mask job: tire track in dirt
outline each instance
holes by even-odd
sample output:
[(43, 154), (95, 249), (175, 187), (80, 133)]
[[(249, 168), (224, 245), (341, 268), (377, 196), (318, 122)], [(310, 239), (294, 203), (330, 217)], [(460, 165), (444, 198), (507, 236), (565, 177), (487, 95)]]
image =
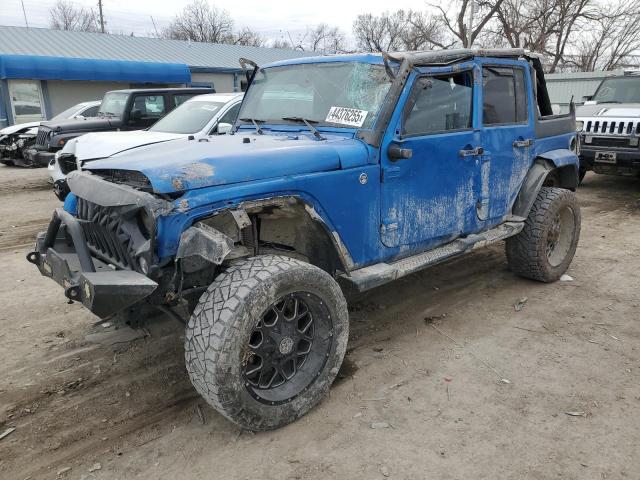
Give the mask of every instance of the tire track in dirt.
[(45, 217), (22, 222), (18, 222), (5, 226), (0, 226), (0, 251), (4, 251), (18, 247), (27, 246), (31, 246), (35, 241), (36, 235), (40, 232), (46, 230), (50, 219), (49, 217)]

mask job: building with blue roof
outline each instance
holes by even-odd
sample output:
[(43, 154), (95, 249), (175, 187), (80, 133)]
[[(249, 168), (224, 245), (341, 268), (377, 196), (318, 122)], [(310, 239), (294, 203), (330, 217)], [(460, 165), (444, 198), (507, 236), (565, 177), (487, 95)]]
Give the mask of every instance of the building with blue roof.
[(49, 119), (69, 107), (80, 102), (101, 99), (106, 91), (127, 88), (198, 86), (209, 86), (220, 92), (242, 91), (244, 87), (244, 74), (239, 64), (239, 58), (244, 57), (263, 64), (310, 55), (300, 51), (196, 42), (95, 33), (6, 26), (0, 26), (0, 128), (17, 123)]

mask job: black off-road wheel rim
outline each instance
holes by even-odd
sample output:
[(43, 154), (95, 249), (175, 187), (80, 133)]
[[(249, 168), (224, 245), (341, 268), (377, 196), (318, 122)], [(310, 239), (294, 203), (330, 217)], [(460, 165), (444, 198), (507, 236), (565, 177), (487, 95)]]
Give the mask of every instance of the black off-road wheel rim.
[(546, 253), (549, 264), (556, 268), (564, 262), (571, 249), (573, 242), (576, 230), (575, 211), (568, 205), (563, 207), (554, 215), (550, 225), (547, 236)]
[(277, 405), (289, 402), (308, 389), (320, 375), (331, 353), (333, 345), (333, 324), (329, 310), (321, 298), (309, 292), (294, 292), (279, 298), (266, 309), (258, 320), (243, 351), (243, 376), (246, 388), (250, 395), (258, 401), (269, 405)]

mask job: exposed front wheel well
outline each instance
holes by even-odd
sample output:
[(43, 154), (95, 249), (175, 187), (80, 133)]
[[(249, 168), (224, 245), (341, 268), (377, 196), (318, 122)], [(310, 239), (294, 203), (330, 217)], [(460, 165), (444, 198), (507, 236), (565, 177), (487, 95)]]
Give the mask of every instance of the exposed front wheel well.
[(348, 254), (336, 234), (332, 233), (314, 209), (297, 197), (277, 197), (277, 198), (245, 202), (238, 209), (226, 211), (199, 221), (230, 237), (236, 246), (235, 253), (229, 257), (234, 258), (263, 254), (276, 254), (301, 259), (320, 268), (333, 276), (339, 271), (347, 271), (350, 261)]

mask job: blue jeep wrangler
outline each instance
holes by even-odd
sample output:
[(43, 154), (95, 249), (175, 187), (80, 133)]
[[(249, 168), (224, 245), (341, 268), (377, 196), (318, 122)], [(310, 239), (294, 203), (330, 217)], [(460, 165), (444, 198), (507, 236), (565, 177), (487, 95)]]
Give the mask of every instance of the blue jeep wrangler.
[[(505, 240), (507, 259), (513, 273), (543, 282), (554, 282), (566, 271), (574, 255), (580, 231), (580, 211), (573, 191), (579, 182), (574, 113), (553, 116), (539, 59), (520, 50), (452, 50), (404, 53), (343, 55), (289, 60), (261, 67), (243, 59), (250, 82), (233, 135), (144, 147), (125, 157), (93, 161), (67, 178), (72, 193), (42, 234), (27, 259), (64, 287), (66, 298), (82, 303), (102, 320), (117, 315), (135, 325), (152, 311), (162, 311), (186, 322), (185, 351), (187, 371), (197, 391), (226, 418), (252, 431), (277, 428), (305, 414), (328, 392), (345, 356), (349, 325), (345, 293), (365, 291), (487, 244)], [(179, 314), (188, 307), (190, 319)]]

